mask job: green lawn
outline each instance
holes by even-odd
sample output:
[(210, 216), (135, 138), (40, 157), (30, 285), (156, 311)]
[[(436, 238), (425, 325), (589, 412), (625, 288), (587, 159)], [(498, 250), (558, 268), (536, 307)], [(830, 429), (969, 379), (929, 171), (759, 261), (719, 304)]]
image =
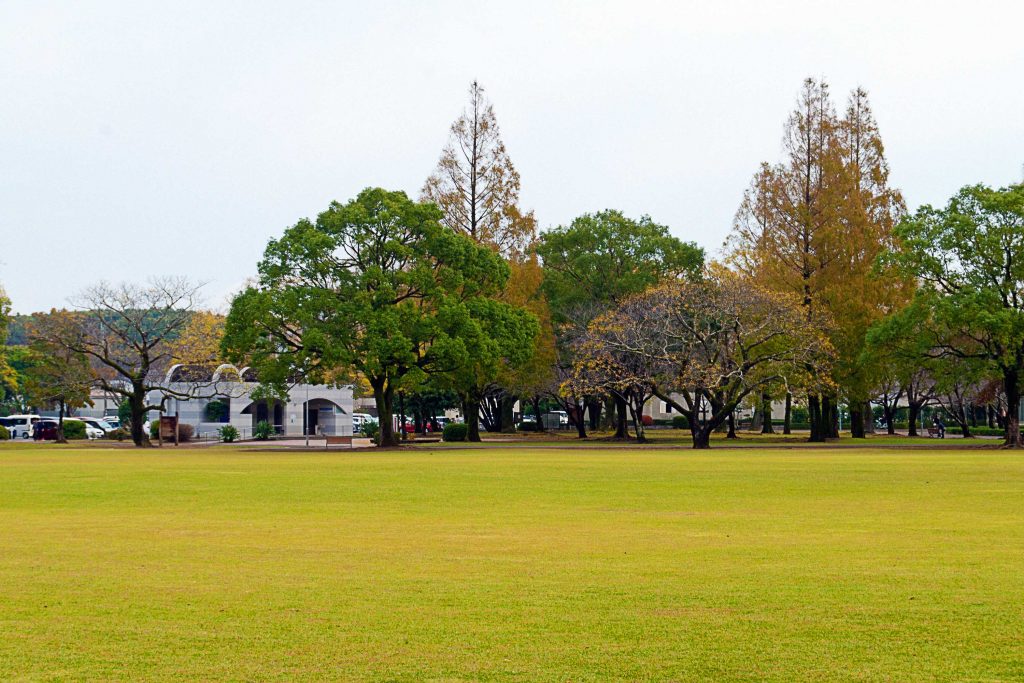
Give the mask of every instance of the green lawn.
[(224, 448), (139, 453), (129, 449), (69, 449), (0, 444), (0, 678), (7, 680), (449, 680), (594, 681), (619, 680), (1021, 680), (1024, 668), (1024, 455), (1002, 451), (720, 450), (499, 449), (362, 453), (249, 452)]

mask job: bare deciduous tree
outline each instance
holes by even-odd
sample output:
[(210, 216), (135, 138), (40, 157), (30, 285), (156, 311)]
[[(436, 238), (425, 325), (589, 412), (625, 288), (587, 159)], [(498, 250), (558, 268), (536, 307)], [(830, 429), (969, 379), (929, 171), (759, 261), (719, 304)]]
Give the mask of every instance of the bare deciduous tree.
[[(124, 283), (117, 285), (102, 282), (86, 289), (71, 301), (78, 310), (67, 315), (66, 324), (40, 330), (39, 339), (44, 342), (89, 357), (94, 385), (127, 401), (130, 408), (132, 439), (136, 446), (149, 446), (149, 439), (143, 428), (144, 416), (150, 410), (161, 410), (167, 398), (192, 399), (202, 383), (189, 383), (193, 388), (186, 392), (166, 386), (165, 374), (171, 362), (172, 342), (188, 324), (191, 312), (198, 303), (197, 295), (201, 285), (184, 278), (166, 277), (153, 279), (144, 285)], [(152, 402), (150, 393), (159, 391), (160, 401)]]
[(638, 438), (642, 438), (642, 406), (647, 396), (654, 394), (688, 419), (695, 448), (708, 448), (711, 433), (720, 426), (745, 398), (802, 373), (817, 375), (827, 371), (831, 347), (823, 333), (807, 324), (799, 298), (770, 291), (731, 272), (718, 269), (697, 282), (670, 282), (624, 301), (609, 313), (599, 317), (589, 326), (587, 337), (578, 345), (579, 353), (568, 388), (581, 395), (593, 390), (628, 392)]

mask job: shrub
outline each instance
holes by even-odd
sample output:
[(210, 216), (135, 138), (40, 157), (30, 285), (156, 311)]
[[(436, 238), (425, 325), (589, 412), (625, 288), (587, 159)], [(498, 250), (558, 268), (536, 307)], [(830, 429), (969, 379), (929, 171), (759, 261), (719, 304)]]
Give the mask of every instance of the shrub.
[(227, 422), (228, 418), (229, 407), (227, 403), (217, 399), (209, 401), (205, 408), (205, 417), (207, 422)]
[(86, 430), (86, 426), (84, 422), (76, 420), (65, 420), (63, 423), (63, 430), (64, 438), (70, 440), (78, 440), (87, 438)]
[(368, 420), (362, 424), (361, 431), (363, 436), (370, 439), (375, 443), (379, 443), (379, 433), (380, 435), (379, 422)]
[(274, 433), (274, 428), (268, 421), (264, 420), (258, 422), (253, 432), (253, 435), (256, 440), (269, 440)]
[(641, 421), (643, 426), (652, 426), (654, 423), (653, 417), (649, 415), (641, 415)]
[(0, 441), (4, 441), (10, 439), (10, 433), (5, 426), (0, 425)]
[(106, 435), (106, 438), (119, 441), (123, 441), (131, 438), (131, 434), (127, 429), (123, 428), (118, 428), (108, 432)]
[(239, 431), (232, 425), (228, 424), (221, 427), (218, 431), (219, 436), (224, 443), (231, 443), (239, 438)]
[(466, 441), (468, 434), (468, 426), (463, 423), (450, 423), (445, 426), (442, 435), (442, 439), (447, 442), (451, 442)]
[(535, 420), (530, 422), (522, 422), (518, 425), (517, 429), (524, 432), (534, 432), (539, 431), (539, 425)]
[(671, 423), (673, 429), (688, 429), (689, 427), (688, 421), (686, 417), (682, 415), (673, 416)]

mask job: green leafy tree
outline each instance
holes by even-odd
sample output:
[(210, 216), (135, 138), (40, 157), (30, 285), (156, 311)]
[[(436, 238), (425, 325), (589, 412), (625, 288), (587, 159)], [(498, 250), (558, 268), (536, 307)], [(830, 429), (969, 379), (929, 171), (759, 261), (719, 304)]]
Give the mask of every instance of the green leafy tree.
[(921, 283), (909, 312), (902, 312), (886, 326), (902, 328), (904, 338), (915, 338), (929, 358), (949, 357), (987, 362), (1001, 376), (1007, 404), (1006, 446), (1022, 447), (1020, 428), (1021, 381), (1024, 376), (1024, 184), (997, 189), (981, 185), (964, 187), (941, 209), (926, 205), (900, 223), (895, 232), (902, 246), (882, 259), (882, 263)]
[(260, 281), (235, 297), (227, 320), (223, 347), (228, 359), (245, 359), (258, 370), (262, 382), (281, 390), (297, 377), (317, 382), (341, 374), (362, 375), (371, 387), (379, 417), (382, 446), (398, 444), (392, 421), (397, 390), (415, 391), (432, 374), (462, 372), (488, 345), (473, 347), (463, 335), (483, 324), (475, 319), (488, 306), (484, 301), (500, 290), (508, 276), (508, 267), (498, 254), (441, 224), (441, 212), (434, 204), (413, 202), (405, 194), (371, 187), (344, 205), (335, 202), (314, 221), (303, 220), (269, 243), (258, 267)]
[(667, 227), (656, 223), (648, 215), (632, 220), (614, 209), (578, 217), (568, 226), (561, 226), (541, 234), (536, 249), (543, 262), (544, 273), (543, 288), (549, 299), (555, 323), (575, 322), (581, 313), (590, 320), (628, 296), (642, 292), (664, 280), (676, 278), (696, 279), (704, 264), (704, 251), (694, 244), (683, 242), (670, 234)]
[(65, 444), (64, 419), (72, 410), (91, 404), (90, 392), (94, 382), (88, 357), (83, 353), (47, 340), (46, 332), (68, 324), (69, 313), (57, 311), (39, 319), (31, 333), (34, 337), (40, 329), (43, 335), (33, 340), (30, 349), (34, 359), (25, 376), (24, 393), (29, 403), (42, 407), (56, 407), (58, 411), (57, 441)]
[(496, 380), (504, 367), (517, 368), (527, 363), (533, 355), (534, 341), (539, 329), (537, 318), (528, 311), (493, 299), (478, 298), (467, 303), (458, 316), (448, 317), (445, 323), (450, 345), (456, 347), (455, 353), (448, 352), (449, 357), (462, 359), (446, 374), (447, 382), (460, 396), (469, 441), (480, 442), (479, 423), (480, 405), (486, 391)]
[(0, 290), (0, 386), (5, 396), (14, 394), (18, 390), (17, 374), (8, 361), (7, 341), (10, 322), (10, 312), (11, 308), (10, 301), (1, 287)]
[[(704, 251), (694, 244), (684, 242), (672, 236), (666, 226), (656, 223), (648, 216), (632, 220), (614, 209), (577, 217), (569, 226), (560, 226), (541, 235), (535, 249), (544, 264), (542, 289), (549, 303), (551, 320), (557, 337), (557, 379), (552, 383), (554, 394), (566, 402), (564, 408), (574, 417), (580, 437), (584, 437), (581, 397), (557, 391), (570, 377), (574, 360), (574, 340), (581, 338), (592, 320), (628, 297), (642, 292), (663, 281), (677, 279), (692, 281), (698, 279), (704, 264)], [(627, 437), (628, 398), (615, 391), (614, 400), (617, 415), (616, 435), (621, 438)], [(600, 410), (601, 402), (593, 395), (588, 402), (591, 415)]]

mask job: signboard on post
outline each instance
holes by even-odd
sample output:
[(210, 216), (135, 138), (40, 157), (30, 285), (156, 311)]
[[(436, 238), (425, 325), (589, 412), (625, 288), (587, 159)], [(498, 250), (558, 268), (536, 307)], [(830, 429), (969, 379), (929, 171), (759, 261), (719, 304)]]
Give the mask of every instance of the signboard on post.
[(178, 415), (172, 416), (161, 416), (160, 421), (159, 436), (161, 440), (169, 440), (174, 442), (177, 447), (178, 443)]

